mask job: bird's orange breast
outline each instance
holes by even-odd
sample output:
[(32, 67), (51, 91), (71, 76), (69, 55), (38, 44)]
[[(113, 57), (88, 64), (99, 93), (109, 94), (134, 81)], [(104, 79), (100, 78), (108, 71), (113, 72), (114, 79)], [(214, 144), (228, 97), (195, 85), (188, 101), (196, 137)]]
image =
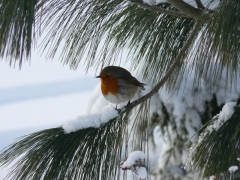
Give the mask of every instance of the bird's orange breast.
[(110, 77), (106, 78), (101, 78), (101, 87), (102, 93), (103, 95), (107, 95), (109, 93), (114, 94), (112, 95), (118, 94), (120, 89), (119, 90), (118, 79), (115, 77)]

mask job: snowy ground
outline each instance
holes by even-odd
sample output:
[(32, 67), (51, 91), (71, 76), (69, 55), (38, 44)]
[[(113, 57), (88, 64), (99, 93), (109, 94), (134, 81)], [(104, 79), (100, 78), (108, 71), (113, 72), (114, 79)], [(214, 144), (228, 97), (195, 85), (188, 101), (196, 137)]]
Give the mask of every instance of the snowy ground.
[[(20, 72), (18, 65), (10, 67), (8, 63), (4, 61), (0, 62), (0, 131), (0, 150), (13, 142), (15, 138), (40, 130), (60, 126), (67, 120), (72, 119), (84, 112), (85, 105), (95, 86), (99, 83), (99, 79), (94, 79), (95, 73), (93, 70), (86, 74), (82, 65), (76, 71), (70, 70), (69, 66), (63, 66), (58, 60), (49, 61), (45, 62), (45, 60), (37, 56), (32, 59), (31, 64), (24, 63)], [(6, 174), (6, 168), (0, 168), (0, 179), (4, 178)]]

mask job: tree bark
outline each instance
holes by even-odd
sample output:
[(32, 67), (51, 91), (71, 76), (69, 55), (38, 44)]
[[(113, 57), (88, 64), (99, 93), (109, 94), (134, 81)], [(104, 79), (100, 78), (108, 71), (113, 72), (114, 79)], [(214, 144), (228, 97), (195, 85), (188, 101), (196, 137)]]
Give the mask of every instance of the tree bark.
[(196, 3), (198, 8), (203, 9), (205, 9), (204, 5), (202, 4), (201, 0), (195, 0)]
[(163, 8), (156, 6), (150, 5), (142, 2), (136, 1), (130, 1), (133, 3), (138, 5), (142, 7), (150, 10), (153, 11), (166, 14), (169, 15), (180, 17), (189, 17), (189, 16), (179, 11), (167, 10)]
[(168, 0), (169, 3), (180, 11), (192, 18), (193, 18), (199, 21), (204, 21), (206, 15), (203, 14), (203, 10), (196, 8), (190, 5), (182, 0)]

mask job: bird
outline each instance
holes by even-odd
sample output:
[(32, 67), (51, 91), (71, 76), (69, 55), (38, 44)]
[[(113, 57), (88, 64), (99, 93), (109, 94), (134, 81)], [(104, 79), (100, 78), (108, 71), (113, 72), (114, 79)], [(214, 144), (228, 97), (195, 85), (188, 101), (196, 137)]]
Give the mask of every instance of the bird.
[(147, 84), (143, 83), (142, 83), (137, 80), (134, 76), (132, 76), (130, 72), (123, 68), (119, 66), (107, 66), (101, 70), (100, 75), (95, 77), (101, 79), (101, 89), (102, 93), (106, 100), (112, 103), (116, 104), (116, 108), (115, 108), (117, 111), (117, 104), (118, 104), (122, 102), (128, 101), (127, 105), (130, 104), (130, 99), (132, 99), (136, 93), (139, 87), (141, 90), (145, 90), (144, 86)]

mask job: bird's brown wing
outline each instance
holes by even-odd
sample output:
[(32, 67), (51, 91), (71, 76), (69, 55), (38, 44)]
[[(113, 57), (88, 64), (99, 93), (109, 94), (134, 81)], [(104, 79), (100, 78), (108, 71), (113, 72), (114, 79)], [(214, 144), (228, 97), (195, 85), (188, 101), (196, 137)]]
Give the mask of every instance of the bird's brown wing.
[(139, 87), (141, 90), (145, 90), (144, 86), (147, 85), (147, 84), (139, 82), (135, 77), (131, 76), (131, 78), (129, 80), (130, 83), (134, 85)]
[(120, 76), (117, 77), (124, 80), (125, 81), (127, 81), (131, 84), (137, 86), (142, 90), (145, 90), (144, 86), (147, 85), (147, 84), (139, 82), (136, 78), (131, 75), (131, 73), (126, 70), (122, 68), (121, 71)]

